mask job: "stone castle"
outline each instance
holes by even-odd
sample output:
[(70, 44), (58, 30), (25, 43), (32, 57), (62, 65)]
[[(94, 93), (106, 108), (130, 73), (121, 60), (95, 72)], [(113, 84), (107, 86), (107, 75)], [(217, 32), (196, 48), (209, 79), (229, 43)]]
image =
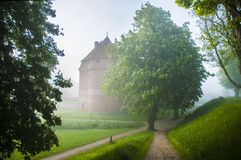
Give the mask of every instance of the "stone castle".
[(94, 43), (94, 48), (83, 60), (82, 58), (81, 64), (79, 68), (79, 96), (81, 103), (81, 108), (88, 111), (93, 112), (116, 112), (120, 111), (120, 103), (117, 102), (113, 97), (105, 95), (101, 89), (102, 79), (104, 73), (107, 69), (107, 66), (109, 62), (108, 57), (105, 51), (105, 47), (113, 43), (111, 41), (107, 36), (103, 41)]

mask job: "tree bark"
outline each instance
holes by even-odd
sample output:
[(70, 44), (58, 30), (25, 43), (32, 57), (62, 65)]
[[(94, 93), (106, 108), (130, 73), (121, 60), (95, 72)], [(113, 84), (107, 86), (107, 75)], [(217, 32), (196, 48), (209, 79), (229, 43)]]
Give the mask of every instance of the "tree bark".
[(233, 22), (232, 20), (233, 25), (235, 25), (236, 26), (235, 31), (236, 32), (238, 45), (236, 49), (236, 54), (239, 60), (239, 71), (241, 75), (241, 26), (240, 21), (236, 20), (237, 21), (233, 21), (237, 18), (240, 17), (240, 11), (236, 8), (238, 8), (238, 4), (234, 1), (225, 0), (227, 1), (225, 2), (228, 5), (224, 7), (227, 9), (226, 10), (231, 14), (232, 18)]
[(239, 71), (241, 75), (241, 59), (239, 59)]
[[(229, 75), (222, 60), (220, 56), (216, 45), (212, 42), (210, 42), (213, 48), (218, 59), (218, 62), (220, 66), (223, 70), (229, 81), (237, 88), (241, 88), (241, 84), (238, 84), (232, 80), (232, 79)], [(211, 37), (209, 29), (207, 23), (207, 22), (208, 21), (204, 20), (205, 24), (205, 28), (207, 31), (209, 38), (213, 39), (212, 38), (212, 35)], [(241, 56), (237, 55), (239, 59), (239, 69), (241, 69), (241, 65), (240, 67), (241, 63), (240, 65)]]
[(235, 94), (235, 97), (239, 97), (239, 88), (235, 88), (234, 90)]
[(154, 127), (154, 123), (155, 119), (152, 118), (148, 120), (148, 129), (150, 130), (154, 130), (155, 128)]
[(174, 115), (173, 119), (175, 120), (179, 118), (179, 111), (178, 107), (175, 107), (174, 110)]
[(157, 103), (154, 103), (154, 105), (150, 110), (148, 117), (148, 129), (150, 130), (154, 130), (155, 129), (154, 126), (156, 117), (158, 110), (158, 108)]

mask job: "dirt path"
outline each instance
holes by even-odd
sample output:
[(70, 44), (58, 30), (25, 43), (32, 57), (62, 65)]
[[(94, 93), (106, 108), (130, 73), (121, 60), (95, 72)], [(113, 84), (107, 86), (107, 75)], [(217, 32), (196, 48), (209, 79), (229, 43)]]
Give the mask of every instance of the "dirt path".
[[(63, 152), (47, 157), (46, 157), (40, 160), (59, 160), (75, 154), (79, 153), (97, 146), (105, 143), (109, 142), (110, 138), (111, 137), (107, 137), (107, 138), (102, 139), (92, 143), (76, 148), (74, 148), (74, 149)], [(133, 130), (126, 132), (125, 132), (112, 136), (113, 141), (114, 140), (118, 138), (119, 138), (135, 133), (146, 130), (147, 129), (147, 125), (145, 125), (145, 126), (138, 129)]]
[(155, 129), (157, 129), (156, 133), (155, 131), (153, 142), (152, 142), (145, 158), (145, 160), (182, 160), (178, 153), (177, 152), (172, 146), (168, 140), (167, 135), (167, 131), (176, 126), (179, 122), (180, 121), (176, 121), (169, 119), (171, 118), (167, 118), (165, 119), (156, 121), (155, 124)]

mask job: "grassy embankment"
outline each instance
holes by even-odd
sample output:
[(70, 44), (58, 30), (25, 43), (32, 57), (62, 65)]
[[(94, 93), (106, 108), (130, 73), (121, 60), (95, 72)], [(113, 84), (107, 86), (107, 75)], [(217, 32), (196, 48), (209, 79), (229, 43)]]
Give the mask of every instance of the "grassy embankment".
[(66, 160), (80, 160), (78, 159), (85, 160), (135, 160), (143, 160), (149, 147), (149, 146), (153, 139), (153, 131), (143, 131), (145, 132), (141, 132), (124, 137), (113, 141), (113, 143), (107, 143), (94, 148), (89, 150), (75, 155), (70, 157), (66, 158)]
[[(47, 152), (43, 152), (33, 158), (33, 159), (37, 159), (51, 155), (84, 145), (98, 140), (103, 138), (123, 132), (131, 130), (139, 127), (143, 125), (138, 122), (131, 122), (109, 121), (91, 121), (73, 120), (74, 119), (72, 118), (87, 119), (80, 116), (83, 113), (86, 115), (89, 113), (79, 112), (80, 114), (75, 114), (79, 116), (76, 117), (72, 114), (77, 112), (75, 111), (69, 111), (68, 117), (65, 118), (67, 118), (73, 119), (71, 120), (64, 119), (62, 122), (62, 126), (58, 127), (56, 127), (56, 133), (59, 139), (59, 147), (53, 147), (51, 151)], [(120, 120), (127, 118), (126, 117), (133, 120), (140, 120), (137, 117), (133, 118), (131, 116), (127, 115), (121, 115), (120, 114), (119, 119), (115, 117), (117, 116), (111, 115), (107, 115), (95, 114), (96, 118), (97, 116), (99, 120), (109, 118), (109, 120)], [(23, 159), (23, 156), (18, 152), (14, 152), (11, 158), (10, 159), (12, 160)]]
[(222, 160), (226, 160), (230, 159), (235, 160), (241, 160), (241, 123), (241, 98), (219, 98), (211, 101), (205, 104), (196, 110), (193, 114), (188, 117), (188, 121), (184, 124), (173, 130), (168, 133), (168, 137), (171, 142), (178, 151), (184, 160), (212, 160), (217, 159)]

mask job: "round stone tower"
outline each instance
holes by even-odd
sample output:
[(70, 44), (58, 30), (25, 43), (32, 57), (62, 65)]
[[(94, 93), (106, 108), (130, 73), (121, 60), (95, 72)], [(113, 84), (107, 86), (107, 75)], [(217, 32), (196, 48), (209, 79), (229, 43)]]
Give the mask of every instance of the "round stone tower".
[(120, 110), (120, 108), (117, 102), (110, 96), (105, 95), (102, 91), (101, 89), (102, 79), (104, 73), (107, 69), (108, 61), (108, 57), (105, 51), (105, 47), (111, 44), (112, 43), (108, 37), (108, 35), (103, 41), (94, 43), (95, 46), (93, 50), (81, 61), (81, 64), (79, 68), (79, 95), (81, 102), (81, 108), (87, 110), (91, 112), (115, 112)]

